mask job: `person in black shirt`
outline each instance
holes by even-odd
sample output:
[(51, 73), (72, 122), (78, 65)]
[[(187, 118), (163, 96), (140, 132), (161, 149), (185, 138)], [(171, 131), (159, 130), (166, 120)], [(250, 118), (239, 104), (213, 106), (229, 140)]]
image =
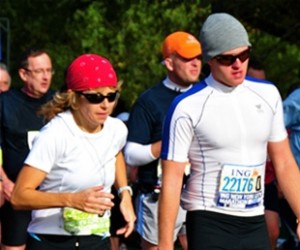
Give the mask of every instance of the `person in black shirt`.
[(33, 138), (44, 124), (43, 118), (38, 116), (37, 112), (41, 105), (51, 99), (54, 93), (50, 88), (52, 77), (54, 72), (50, 56), (46, 51), (38, 49), (28, 49), (21, 58), (18, 72), (19, 76), (23, 83), (22, 87), (18, 89), (13, 88), (6, 92), (0, 95), (0, 142), (3, 158), (3, 164), (0, 168), (0, 175), (3, 181), (3, 187), (2, 194), (5, 198), (5, 202), (1, 209), (0, 215), (2, 227), (2, 250), (21, 250), (25, 249), (27, 238), (27, 227), (31, 217), (31, 211), (15, 211), (12, 207), (10, 201), (12, 191), (19, 172), (30, 149)]
[[(138, 185), (139, 193), (137, 194), (136, 205), (137, 222), (136, 227), (137, 232), (142, 236), (142, 250), (152, 250), (157, 249), (158, 237), (157, 226), (158, 228), (157, 213), (158, 198), (160, 187), (160, 168), (159, 158), (161, 145), (162, 131), (162, 125), (167, 111), (173, 99), (181, 93), (191, 88), (193, 83), (198, 81), (201, 69), (201, 47), (199, 41), (189, 33), (180, 31), (170, 34), (164, 41), (162, 50), (163, 54), (163, 63), (167, 70), (167, 77), (163, 80), (143, 93), (137, 100), (131, 109), (128, 124), (129, 132), (125, 149), (125, 157), (126, 161), (129, 166), (138, 167)], [(185, 232), (180, 231), (184, 225), (185, 217), (185, 210), (180, 210), (178, 216), (174, 236), (174, 241), (177, 235), (181, 235), (180, 239), (184, 249), (186, 249)]]

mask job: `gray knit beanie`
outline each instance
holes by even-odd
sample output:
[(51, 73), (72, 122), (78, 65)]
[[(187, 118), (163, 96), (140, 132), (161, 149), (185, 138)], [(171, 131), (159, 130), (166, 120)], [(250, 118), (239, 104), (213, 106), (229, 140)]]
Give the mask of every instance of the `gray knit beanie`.
[(247, 32), (243, 25), (234, 17), (226, 13), (216, 13), (209, 16), (204, 23), (200, 32), (200, 41), (202, 46), (203, 54), (203, 60), (207, 61), (212, 58), (223, 53), (223, 52), (244, 46), (251, 46), (249, 41)]

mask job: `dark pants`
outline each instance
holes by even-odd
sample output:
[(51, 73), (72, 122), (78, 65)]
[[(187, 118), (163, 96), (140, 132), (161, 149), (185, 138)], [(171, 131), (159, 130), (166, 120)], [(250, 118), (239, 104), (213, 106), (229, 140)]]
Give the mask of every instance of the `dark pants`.
[(188, 249), (191, 250), (266, 250), (270, 249), (266, 226), (264, 216), (246, 217), (240, 217), (205, 211), (189, 211), (187, 214), (186, 224), (188, 243)]
[(44, 235), (39, 234), (35, 235), (40, 239), (38, 240), (30, 236), (27, 245), (26, 250), (60, 250), (58, 249), (65, 250), (110, 250), (109, 238), (103, 239), (98, 236), (68, 236), (48, 235)]
[(279, 205), (280, 207), (279, 201), (280, 203), (279, 199), (277, 187), (274, 181), (268, 184), (265, 184), (264, 197), (264, 205), (266, 210), (269, 210), (279, 213)]
[(25, 244), (26, 244), (27, 238), (28, 237), (27, 230), (28, 225), (31, 219), (31, 211), (27, 210), (26, 211), (18, 210), (13, 209), (12, 205), (8, 202), (6, 201), (0, 210), (0, 219), (2, 226), (2, 244), (9, 246), (19, 246)]

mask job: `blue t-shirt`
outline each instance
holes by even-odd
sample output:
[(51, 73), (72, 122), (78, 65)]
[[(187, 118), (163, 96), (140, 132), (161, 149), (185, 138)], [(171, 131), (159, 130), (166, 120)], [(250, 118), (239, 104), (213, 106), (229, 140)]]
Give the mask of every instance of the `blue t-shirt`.
[(284, 101), (283, 103), (284, 113), (285, 126), (290, 130), (290, 134), (289, 138), (291, 149), (298, 165), (300, 168), (300, 114), (299, 116), (300, 108), (300, 89), (297, 89), (291, 93)]

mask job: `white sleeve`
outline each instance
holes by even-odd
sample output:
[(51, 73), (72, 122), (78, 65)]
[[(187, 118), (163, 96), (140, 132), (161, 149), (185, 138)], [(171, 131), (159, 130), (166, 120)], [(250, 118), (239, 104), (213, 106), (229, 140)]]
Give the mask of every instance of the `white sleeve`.
[(144, 145), (137, 143), (131, 142), (127, 142), (127, 143), (124, 149), (124, 154), (126, 163), (130, 166), (137, 167), (147, 164), (157, 159), (153, 156), (151, 149), (151, 145), (152, 144)]

